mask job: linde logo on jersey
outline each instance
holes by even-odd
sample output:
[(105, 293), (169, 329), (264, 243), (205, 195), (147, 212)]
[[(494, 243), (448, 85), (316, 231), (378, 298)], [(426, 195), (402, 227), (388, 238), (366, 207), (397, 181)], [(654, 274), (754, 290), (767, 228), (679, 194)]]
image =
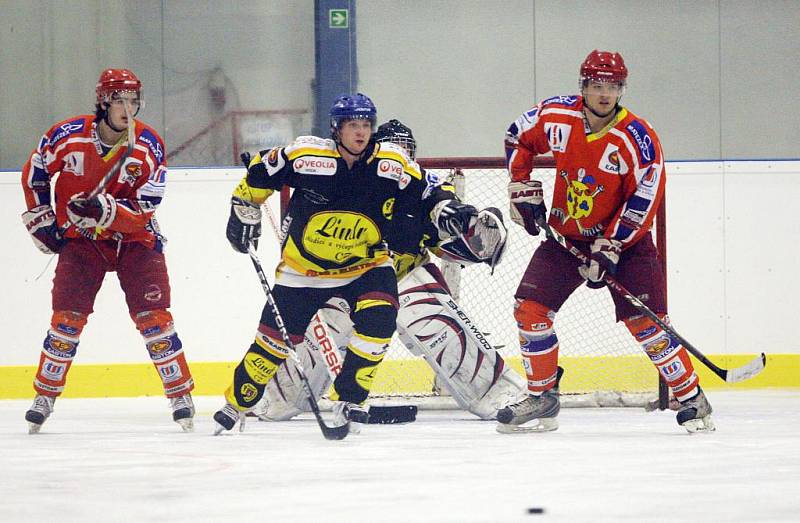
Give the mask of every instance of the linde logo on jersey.
[(403, 172), (402, 164), (392, 160), (382, 159), (377, 166), (377, 176), (398, 181)]
[(337, 169), (337, 163), (335, 159), (331, 158), (312, 157), (304, 156), (294, 160), (293, 165), (293, 170), (297, 173), (301, 174), (324, 175), (329, 176), (334, 175)]
[(655, 159), (655, 149), (652, 140), (644, 126), (639, 121), (633, 120), (626, 128), (626, 129), (636, 141), (639, 150), (641, 162), (643, 165), (652, 161)]
[(63, 161), (64, 163), (63, 172), (70, 172), (77, 176), (84, 176), (84, 153), (80, 151), (74, 151), (66, 154)]
[(378, 243), (381, 239), (380, 230), (372, 220), (363, 214), (352, 212), (344, 212), (328, 211), (315, 214), (309, 220), (303, 232), (302, 244), (306, 252), (320, 259), (342, 264), (353, 258), (367, 258), (369, 254), (369, 247)]
[(565, 152), (566, 150), (572, 127), (567, 124), (553, 123), (545, 123), (544, 130), (548, 138), (550, 149), (554, 152)]

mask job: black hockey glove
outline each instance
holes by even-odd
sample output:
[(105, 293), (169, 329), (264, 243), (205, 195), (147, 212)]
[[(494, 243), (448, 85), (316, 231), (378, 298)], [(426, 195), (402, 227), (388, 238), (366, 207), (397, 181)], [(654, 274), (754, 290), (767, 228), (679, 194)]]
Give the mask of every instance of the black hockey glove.
[(42, 252), (46, 254), (52, 254), (60, 252), (67, 240), (63, 238), (56, 223), (55, 213), (50, 205), (40, 205), (22, 214), (23, 223), (31, 236), (36, 247)]
[(439, 230), (447, 233), (452, 237), (468, 232), (473, 225), (478, 213), (477, 209), (473, 206), (468, 204), (464, 204), (454, 199), (439, 202), (433, 210), (434, 222)]
[(578, 268), (579, 273), (587, 280), (587, 286), (594, 289), (601, 288), (606, 284), (603, 279), (606, 274), (613, 275), (615, 274), (621, 251), (621, 243), (616, 240), (611, 240), (604, 238), (596, 238), (591, 245), (591, 259), (588, 265), (583, 265)]
[(261, 221), (262, 213), (259, 205), (245, 201), (235, 196), (231, 200), (231, 211), (226, 230), (226, 235), (234, 250), (243, 253), (247, 253), (251, 241), (256, 248), (257, 242), (261, 234)]

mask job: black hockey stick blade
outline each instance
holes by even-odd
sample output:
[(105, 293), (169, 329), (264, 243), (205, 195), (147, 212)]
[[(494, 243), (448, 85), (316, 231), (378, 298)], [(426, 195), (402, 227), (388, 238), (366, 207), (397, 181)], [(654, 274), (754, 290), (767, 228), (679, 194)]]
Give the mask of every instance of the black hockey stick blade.
[(765, 353), (762, 353), (751, 361), (743, 366), (733, 369), (731, 369), (726, 372), (725, 381), (728, 383), (735, 383), (749, 379), (760, 373), (766, 367), (766, 357)]
[(369, 409), (369, 424), (398, 424), (414, 422), (418, 411), (417, 406), (413, 405), (382, 406), (376, 405), (372, 405)]

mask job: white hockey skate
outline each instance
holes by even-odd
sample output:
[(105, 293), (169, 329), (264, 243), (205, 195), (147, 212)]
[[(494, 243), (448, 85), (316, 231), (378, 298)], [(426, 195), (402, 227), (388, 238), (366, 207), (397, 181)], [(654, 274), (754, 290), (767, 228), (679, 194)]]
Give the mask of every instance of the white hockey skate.
[(172, 409), (173, 416), (173, 420), (180, 425), (184, 432), (193, 432), (194, 428), (193, 421), (195, 410), (191, 394), (189, 393), (181, 396), (170, 398), (170, 405)]
[(698, 394), (694, 397), (681, 403), (681, 406), (676, 417), (678, 423), (690, 433), (715, 431), (715, 426), (711, 418), (711, 414), (713, 410), (703, 391), (698, 386)]
[(34, 434), (39, 432), (42, 425), (53, 411), (56, 398), (37, 394), (31, 407), (25, 414), (25, 418), (29, 426), (29, 434)]
[(333, 425), (338, 427), (350, 422), (350, 434), (356, 434), (360, 433), (362, 425), (369, 422), (369, 415), (368, 410), (358, 404), (342, 401), (335, 401), (332, 408), (334, 416), (334, 420)]
[(239, 432), (244, 432), (246, 413), (235, 408), (232, 404), (226, 403), (223, 408), (217, 411), (213, 416), (215, 423), (214, 436), (219, 435), (225, 431), (231, 431), (238, 421), (239, 423)]

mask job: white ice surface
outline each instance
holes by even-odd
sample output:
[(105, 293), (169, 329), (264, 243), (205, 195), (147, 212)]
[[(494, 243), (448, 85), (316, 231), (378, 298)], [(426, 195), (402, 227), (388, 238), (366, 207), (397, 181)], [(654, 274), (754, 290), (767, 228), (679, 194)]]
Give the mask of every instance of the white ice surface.
[[(674, 421), (674, 413), (646, 413), (641, 409), (564, 409), (560, 416), (560, 429), (550, 434), (497, 435), (494, 422), (479, 421), (460, 411), (422, 411), (416, 423), (397, 426), (367, 426), (362, 434), (337, 443), (324, 440), (312, 418), (278, 423), (251, 421), (245, 431), (212, 438), (212, 412), (222, 404), (220, 398), (199, 396), (195, 434), (184, 434), (172, 420), (164, 398), (106, 399), (61, 399), (39, 435), (29, 436), (23, 417), (30, 401), (0, 401), (0, 521), (167, 521), (484, 522), (620, 522), (736, 522), (800, 521), (800, 391), (744, 391), (710, 393), (718, 429), (714, 434), (687, 435)], [(544, 508), (544, 514), (527, 514), (531, 507)]]

